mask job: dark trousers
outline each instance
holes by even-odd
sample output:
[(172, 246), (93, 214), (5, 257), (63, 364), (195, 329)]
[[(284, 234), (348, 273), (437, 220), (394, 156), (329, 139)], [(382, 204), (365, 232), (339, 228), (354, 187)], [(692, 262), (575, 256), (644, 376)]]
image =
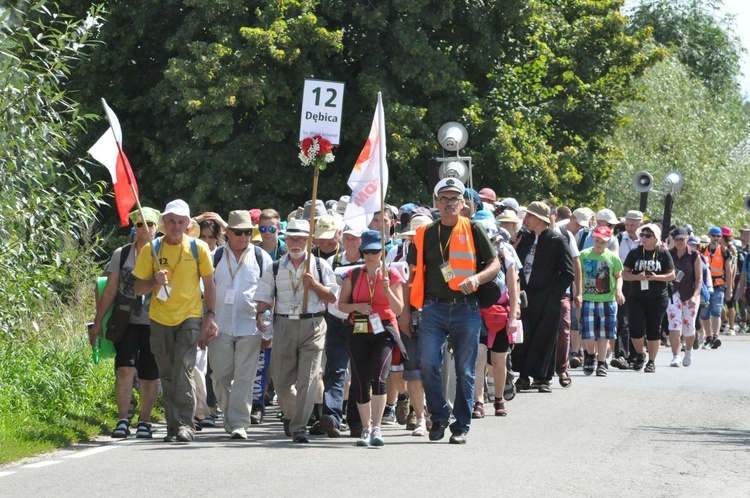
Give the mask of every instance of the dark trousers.
[[(357, 385), (358, 396), (354, 399), (357, 403), (364, 404), (370, 401), (372, 395), (386, 395), (386, 379), (393, 355), (394, 342), (389, 333), (385, 332), (380, 334), (365, 333), (361, 334), (350, 334), (348, 342), (348, 346), (351, 363), (352, 379), (351, 385)], [(389, 327), (389, 323), (384, 326)]]
[(342, 320), (332, 315), (326, 315), (327, 331), (325, 349), (326, 361), (323, 376), (324, 389), (323, 400), (323, 414), (329, 415), (334, 418), (340, 427), (343, 420), (343, 408), (346, 372), (349, 356), (347, 349), (347, 336), (351, 333), (352, 325), (346, 320)]
[(515, 346), (511, 356), (514, 368), (523, 379), (531, 377), (540, 381), (550, 381), (555, 373), (555, 359), (557, 347), (557, 341), (561, 312), (561, 295), (552, 289), (541, 291), (527, 291), (528, 299), (528, 306), (522, 311), (522, 320), (524, 332), (524, 342)]

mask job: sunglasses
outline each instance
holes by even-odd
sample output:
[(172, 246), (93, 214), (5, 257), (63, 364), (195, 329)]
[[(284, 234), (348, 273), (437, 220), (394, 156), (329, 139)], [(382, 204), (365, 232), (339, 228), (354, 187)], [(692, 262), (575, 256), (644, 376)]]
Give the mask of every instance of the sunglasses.
[(252, 232), (252, 229), (248, 230), (232, 230), (232, 231), (237, 237), (245, 235), (246, 236), (250, 236)]
[(649, 239), (655, 236), (651, 233), (642, 233), (641, 232), (640, 237), (644, 238)]
[(378, 250), (370, 249), (368, 250), (363, 250), (362, 253), (366, 255), (371, 255), (380, 254), (382, 250)]
[(721, 235), (712, 235), (709, 237), (714, 238), (720, 238), (723, 236)]
[[(138, 228), (143, 228), (144, 224), (144, 222), (140, 221), (135, 223), (135, 227)], [(150, 222), (146, 222), (146, 225), (150, 228), (156, 226), (156, 223), (152, 222), (148, 221)]]
[(270, 226), (266, 227), (267, 226), (262, 226), (258, 228), (261, 233), (267, 233), (265, 232), (274, 233), (278, 230), (277, 229), (275, 226)]

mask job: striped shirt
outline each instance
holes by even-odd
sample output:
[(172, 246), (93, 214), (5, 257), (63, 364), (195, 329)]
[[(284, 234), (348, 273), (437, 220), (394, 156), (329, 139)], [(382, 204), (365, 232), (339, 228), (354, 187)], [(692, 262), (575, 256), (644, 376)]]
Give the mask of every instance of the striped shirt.
[[(296, 270), (290, 261), (289, 254), (280, 259), (278, 272), (274, 282), (274, 275), (272, 270), (264, 273), (259, 283), (254, 300), (273, 305), (275, 296), (276, 302), (275, 313), (285, 315), (291, 314), (294, 306), (300, 311), (305, 288), (301, 281), (305, 266), (304, 260)], [(317, 259), (323, 279), (322, 283), (334, 294), (338, 294), (338, 286), (331, 266), (324, 259)], [(318, 313), (326, 310), (326, 305), (314, 291), (308, 291), (307, 313)], [(315, 259), (310, 264), (310, 272), (316, 281), (320, 281)]]

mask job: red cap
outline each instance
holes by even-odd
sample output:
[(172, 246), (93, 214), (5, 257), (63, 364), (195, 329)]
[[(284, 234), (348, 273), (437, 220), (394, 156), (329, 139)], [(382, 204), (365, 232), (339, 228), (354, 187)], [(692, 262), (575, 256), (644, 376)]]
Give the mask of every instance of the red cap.
[(497, 198), (495, 193), (492, 189), (488, 188), (482, 188), (478, 193), (480, 199), (485, 202), (492, 203), (496, 202)]
[(593, 237), (598, 237), (605, 240), (610, 240), (611, 238), (611, 230), (609, 227), (605, 226), (598, 226), (593, 232)]
[(249, 210), (253, 224), (257, 225), (259, 223), (259, 219), (261, 214), (261, 210), (256, 208)]
[(733, 237), (733, 232), (731, 228), (727, 226), (722, 226), (721, 228), (721, 232), (722, 236), (729, 237)]

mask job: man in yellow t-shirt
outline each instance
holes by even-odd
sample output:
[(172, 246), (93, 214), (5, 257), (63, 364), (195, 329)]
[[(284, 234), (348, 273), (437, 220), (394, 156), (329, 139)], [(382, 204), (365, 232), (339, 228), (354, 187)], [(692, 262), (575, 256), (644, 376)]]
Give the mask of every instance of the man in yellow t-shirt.
[[(205, 242), (193, 239), (185, 235), (191, 221), (188, 204), (178, 199), (168, 203), (161, 217), (165, 232), (163, 237), (153, 242), (159, 265), (154, 262), (151, 247), (147, 246), (140, 253), (133, 273), (137, 278), (135, 289), (137, 295), (143, 295), (153, 292), (149, 312), (151, 323), (151, 348), (158, 366), (162, 385), (167, 431), (166, 442), (191, 442), (194, 436), (195, 383), (193, 373), (196, 360), (196, 346), (205, 349), (208, 342), (216, 336), (217, 328), (215, 321), (215, 288), (212, 276), (213, 266), (209, 249)], [(201, 297), (200, 281), (203, 281), (204, 293)]]

